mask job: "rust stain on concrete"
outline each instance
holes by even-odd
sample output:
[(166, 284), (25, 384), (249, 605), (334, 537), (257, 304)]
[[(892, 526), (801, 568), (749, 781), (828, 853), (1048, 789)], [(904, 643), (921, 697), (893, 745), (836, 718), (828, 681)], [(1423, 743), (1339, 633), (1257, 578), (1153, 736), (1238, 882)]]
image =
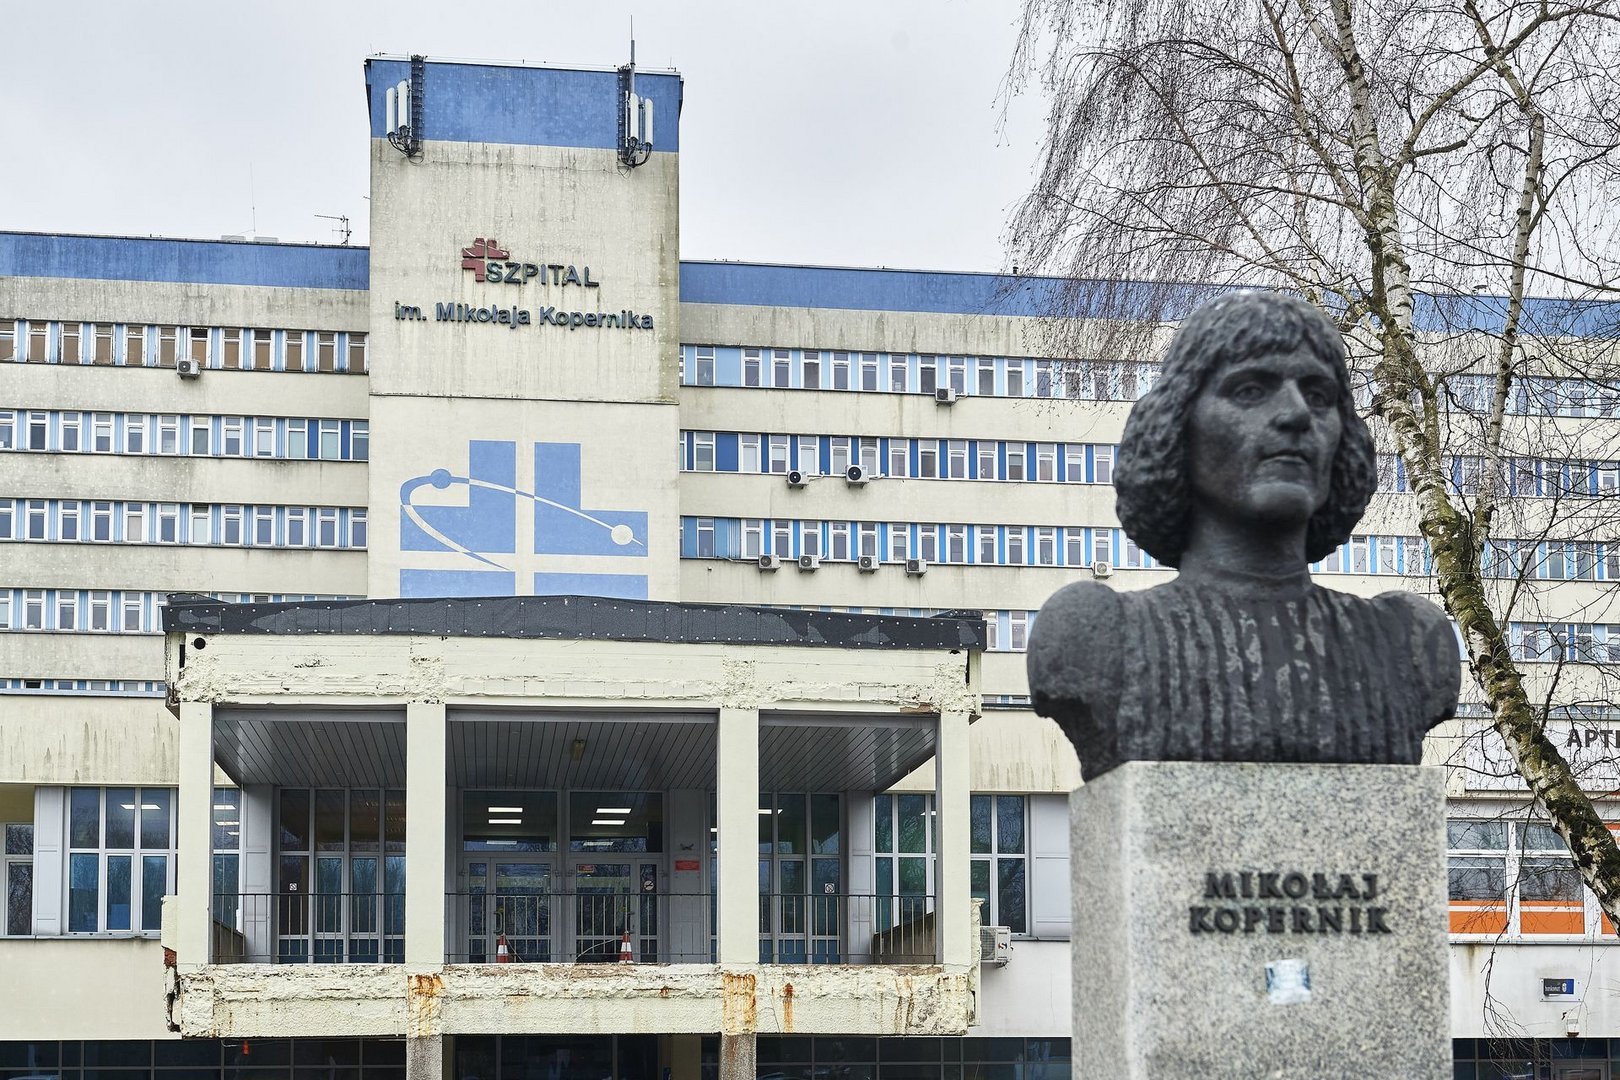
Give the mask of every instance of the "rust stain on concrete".
[(784, 1033), (792, 1033), (794, 1029), (794, 986), (790, 981), (783, 986), (782, 1029)]
[(757, 979), (754, 973), (722, 972), (721, 1028), (724, 1033), (738, 1034), (757, 1031), (757, 1006), (756, 1001)]
[(438, 1034), (441, 998), (444, 992), (444, 983), (441, 975), (436, 973), (415, 973), (407, 975), (407, 1037), (431, 1037)]

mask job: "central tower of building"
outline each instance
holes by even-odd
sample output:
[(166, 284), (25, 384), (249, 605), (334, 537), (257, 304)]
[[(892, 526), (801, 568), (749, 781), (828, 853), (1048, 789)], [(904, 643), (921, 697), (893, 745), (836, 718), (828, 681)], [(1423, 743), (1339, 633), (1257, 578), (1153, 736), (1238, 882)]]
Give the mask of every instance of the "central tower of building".
[(683, 83), (676, 74), (626, 73), (375, 59), (366, 64), (371, 131), (371, 429), (369, 594), (376, 597), (577, 594), (675, 600), (678, 580), (678, 121)]

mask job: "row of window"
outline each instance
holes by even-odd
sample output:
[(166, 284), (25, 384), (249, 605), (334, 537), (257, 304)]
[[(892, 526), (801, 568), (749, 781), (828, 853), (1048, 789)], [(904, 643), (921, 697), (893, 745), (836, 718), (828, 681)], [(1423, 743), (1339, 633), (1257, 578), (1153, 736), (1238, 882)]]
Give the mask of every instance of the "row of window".
[(369, 421), (322, 418), (128, 413), (0, 409), (0, 449), (55, 452), (366, 461), (369, 457)]
[(18, 678), (0, 678), (0, 694), (7, 693), (26, 695), (55, 694), (73, 696), (113, 696), (162, 697), (166, 692), (166, 683), (162, 681), (138, 680), (105, 680)]
[[(35, 631), (66, 631), (100, 633), (161, 633), (161, 609), (166, 599), (166, 593), (128, 590), (85, 590), (9, 588), (0, 586), (0, 630)], [(231, 602), (274, 602), (345, 599), (328, 595), (238, 594), (221, 598)]]
[(867, 391), (934, 395), (937, 389), (949, 388), (962, 395), (1131, 401), (1147, 391), (1158, 372), (1159, 364), (1092, 360), (1086, 361), (932, 354), (683, 345), (681, 379), (685, 385)]
[(365, 549), (367, 542), (367, 510), (354, 508), (174, 503), (149, 503), (117, 501), (0, 498), (0, 540), (213, 546), (240, 546), (342, 549)]
[(853, 561), (861, 557), (874, 557), (882, 562), (899, 563), (918, 558), (928, 563), (1035, 566), (1090, 566), (1095, 560), (1132, 568), (1149, 568), (1159, 565), (1118, 529), (1101, 528), (756, 519), (682, 517), (682, 558), (752, 559), (773, 554), (785, 560), (808, 555), (831, 561)]
[[(1495, 489), (1498, 494), (1519, 497), (1611, 496), (1620, 490), (1620, 466), (1613, 460), (1573, 460), (1512, 457), (1500, 461)], [(1448, 458), (1448, 490), (1453, 494), (1473, 494), (1481, 492), (1490, 473), (1489, 459), (1478, 455), (1453, 455)], [(1404, 462), (1392, 455), (1379, 455), (1379, 485), (1381, 490), (1411, 491)]]
[[(1610, 381), (1565, 377), (1526, 376), (1516, 379), (1509, 391), (1505, 407), (1507, 414), (1514, 415), (1612, 418), (1620, 415), (1620, 390)], [(1463, 374), (1450, 376), (1444, 380), (1438, 399), (1442, 409), (1485, 416), (1491, 412), (1495, 390), (1495, 376)]]
[(1450, 925), (1454, 933), (1499, 935), (1588, 934), (1602, 925), (1595, 901), (1588, 910), (1587, 890), (1565, 844), (1551, 826), (1541, 821), (1493, 819), (1452, 819), (1447, 821), (1449, 898), (1452, 902)]
[(1510, 622), (1508, 628), (1509, 647), (1513, 659), (1524, 662), (1620, 663), (1620, 624), (1520, 622)]
[(795, 470), (810, 476), (843, 476), (850, 465), (858, 465), (870, 476), (1111, 484), (1115, 451), (1113, 444), (1086, 444), (851, 436), (831, 436), (685, 431), (681, 440), (681, 466), (684, 471), (784, 474)]
[(368, 369), (366, 333), (230, 327), (199, 327), (0, 318), (0, 361), (174, 368), (179, 359), (189, 359), (202, 367), (232, 370), (365, 373)]

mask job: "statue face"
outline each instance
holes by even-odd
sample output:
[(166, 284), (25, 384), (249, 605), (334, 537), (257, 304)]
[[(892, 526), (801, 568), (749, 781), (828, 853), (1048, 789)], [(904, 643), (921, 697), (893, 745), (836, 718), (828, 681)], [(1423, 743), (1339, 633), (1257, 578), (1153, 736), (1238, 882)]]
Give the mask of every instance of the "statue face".
[(1214, 371), (1198, 394), (1188, 422), (1188, 467), (1193, 513), (1210, 513), (1238, 522), (1302, 525), (1326, 503), (1341, 433), (1340, 388), (1333, 370), (1303, 346), (1287, 352), (1263, 354)]

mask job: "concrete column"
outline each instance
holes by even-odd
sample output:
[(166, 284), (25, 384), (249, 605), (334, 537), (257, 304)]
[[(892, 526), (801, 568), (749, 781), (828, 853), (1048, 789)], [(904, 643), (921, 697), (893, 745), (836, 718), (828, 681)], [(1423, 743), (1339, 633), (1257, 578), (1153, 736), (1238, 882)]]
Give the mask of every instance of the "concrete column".
[(944, 712), (938, 718), (938, 733), (935, 757), (936, 769), (937, 851), (936, 874), (936, 954), (940, 963), (949, 969), (965, 970), (975, 959), (971, 925), (970, 786), (969, 716), (964, 711)]
[[(717, 951), (720, 965), (753, 965), (759, 961), (758, 901), (759, 710), (721, 709), (718, 716), (716, 777), (718, 845)], [(753, 1061), (752, 1038), (749, 1034), (748, 1062)]]
[[(406, 1041), (405, 1080), (439, 1080), (451, 1074), (451, 1070), (447, 1062), (449, 1040), (441, 1035), (408, 1035)], [(409, 889), (409, 870), (407, 870), (407, 889)], [(409, 857), (409, 841), (407, 841), (407, 857)], [(410, 921), (407, 916), (407, 934)], [(409, 950), (409, 937), (407, 936), (407, 950)]]
[(721, 1033), (719, 1080), (756, 1080), (757, 1070), (757, 1044), (755, 1032), (750, 1031), (743, 1033)]
[(182, 702), (179, 708), (177, 870), (177, 963), (184, 968), (196, 968), (212, 962), (212, 843), (214, 759), (213, 736), (213, 705), (201, 702)]
[[(404, 958), (407, 966), (437, 968), (445, 963), (446, 867), (447, 778), (446, 773), (447, 739), (446, 707), (441, 703), (412, 702), (406, 705), (406, 877)], [(436, 1042), (432, 1056), (437, 1062), (443, 1055)]]

